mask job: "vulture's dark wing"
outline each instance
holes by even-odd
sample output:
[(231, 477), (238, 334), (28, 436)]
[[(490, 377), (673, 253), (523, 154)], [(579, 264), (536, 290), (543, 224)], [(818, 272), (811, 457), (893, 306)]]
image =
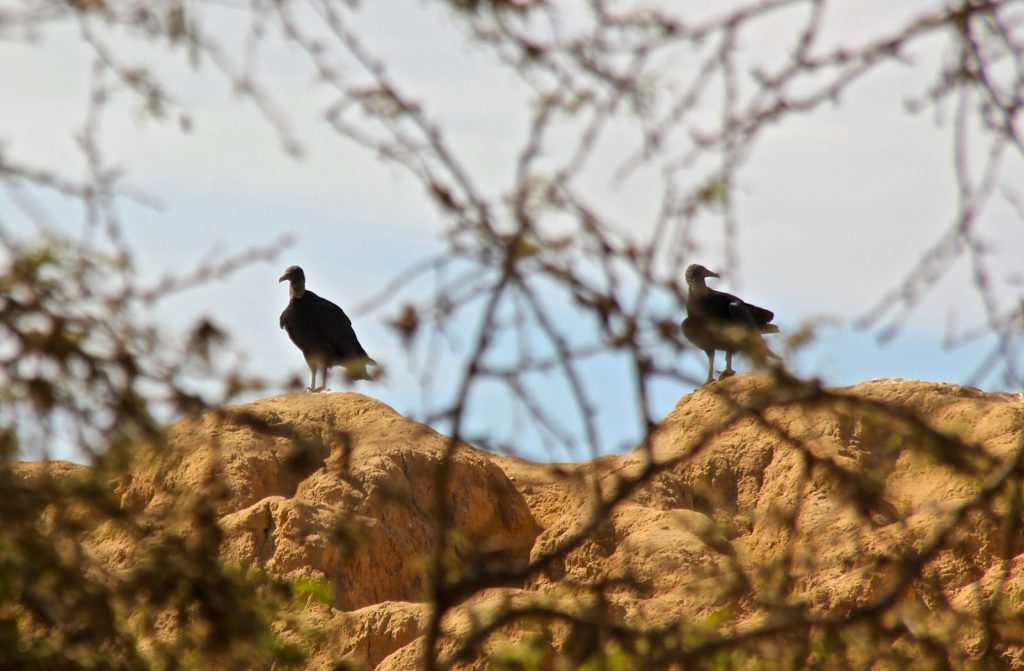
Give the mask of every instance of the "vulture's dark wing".
[(362, 357), (369, 358), (356, 336), (350, 319), (338, 305), (307, 290), (304, 294), (312, 299), (312, 312), (315, 316), (318, 328), (327, 342), (335, 352), (332, 353), (343, 359)]
[[(723, 292), (712, 291), (716, 307), (714, 316), (724, 321), (730, 321), (764, 331), (766, 327), (774, 327), (770, 323), (774, 317), (774, 313), (769, 310), (746, 302), (736, 296)], [(769, 331), (773, 332), (778, 330), (777, 326)]]
[(729, 322), (743, 326), (753, 330), (757, 330), (757, 324), (748, 307), (752, 307), (734, 296), (729, 297), (733, 299), (728, 304)]
[(743, 304), (757, 327), (767, 327), (774, 317), (774, 313), (770, 310), (744, 302)]
[(775, 317), (772, 311), (746, 302), (736, 296), (723, 292), (709, 289), (697, 297), (693, 306), (702, 318), (720, 322), (733, 323), (749, 327), (765, 333), (778, 332), (778, 327), (770, 322)]
[(726, 322), (731, 320), (730, 304), (737, 299), (729, 294), (708, 289), (697, 297), (693, 306), (699, 314), (700, 318), (709, 319), (715, 321)]
[(351, 321), (341, 308), (333, 302), (307, 290), (307, 292), (313, 300), (313, 304), (320, 319), (322, 324), (326, 327), (336, 327), (351, 328)]

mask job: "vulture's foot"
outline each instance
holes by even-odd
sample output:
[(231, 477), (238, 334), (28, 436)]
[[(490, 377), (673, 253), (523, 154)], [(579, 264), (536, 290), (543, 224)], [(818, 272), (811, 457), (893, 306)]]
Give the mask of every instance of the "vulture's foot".
[(723, 380), (729, 377), (736, 375), (736, 371), (729, 369), (721, 372), (718, 379)]

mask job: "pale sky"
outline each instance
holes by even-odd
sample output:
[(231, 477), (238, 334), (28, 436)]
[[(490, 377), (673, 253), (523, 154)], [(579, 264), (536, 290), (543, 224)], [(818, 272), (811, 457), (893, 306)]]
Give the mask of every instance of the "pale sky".
[[(419, 184), (403, 171), (337, 136), (322, 120), (332, 95), (317, 86), (304, 58), (269, 34), (258, 72), (303, 150), (301, 160), (285, 156), (279, 137), (251, 103), (238, 98), (224, 79), (209, 67), (193, 70), (182, 50), (146, 49), (134, 40), (117, 40), (126, 56), (152, 68), (192, 119), (192, 131), (183, 134), (176, 123), (149, 119), (126, 94), (116, 101), (104, 121), (104, 152), (126, 172), (126, 183), (160, 201), (158, 212), (126, 203), (121, 214), (146, 278), (189, 269), (207, 253), (237, 252), (292, 233), (297, 241), (272, 264), (258, 263), (227, 278), (158, 304), (155, 317), (180, 330), (205, 313), (232, 333), (251, 370), (272, 380), (309, 376), (301, 356), (276, 322), (289, 297), (277, 278), (290, 263), (304, 266), (309, 288), (346, 308), (366, 350), (388, 366), (388, 379), (356, 388), (417, 419), (426, 416), (446, 399), (456, 371), (456, 352), (439, 362), (437, 387), (425, 392), (416, 380), (423, 361), (409, 357), (385, 322), (397, 313), (400, 302), (363, 314), (355, 311), (401, 270), (438, 251), (442, 222)], [(714, 285), (774, 310), (784, 331), (792, 331), (807, 319), (825, 317), (838, 323), (821, 331), (818, 343), (787, 361), (797, 370), (839, 386), (886, 376), (964, 383), (977, 365), (986, 345), (947, 351), (942, 344), (948, 321), (974, 325), (982, 315), (963, 260), (914, 313), (901, 336), (884, 345), (849, 324), (901, 281), (923, 250), (950, 227), (956, 206), (949, 123), (930, 113), (908, 116), (902, 103), (929, 85), (922, 74), (945, 54), (925, 43), (915, 65), (888, 66), (860, 82), (838, 104), (778, 125), (762, 138), (741, 175), (735, 200), (740, 223), (739, 268), (724, 268), (720, 220), (702, 219), (693, 259), (724, 274)], [(465, 164), (493, 194), (509, 184), (528, 118), (523, 88), (513, 73), (496, 68), (486, 50), (467, 44), (464, 35), (434, 3), (392, 0), (361, 4), (360, 36), (442, 125)], [(28, 45), (11, 32), (0, 32), (0, 147), (6, 159), (80, 176), (83, 161), (73, 139), (85, 116), (92, 56), (70, 24), (50, 28)], [(634, 445), (640, 431), (616, 362), (597, 362), (587, 374), (601, 405), (602, 451), (621, 451)], [(659, 194), (639, 175), (615, 186), (598, 174), (589, 177), (595, 204), (623, 230), (642, 237), (651, 228)], [(1024, 224), (1008, 203), (997, 197), (982, 218), (1005, 297), (1020, 296)], [(913, 12), (933, 4), (857, 0), (825, 20), (826, 39), (853, 45), (870, 33), (880, 13)], [(539, 454), (534, 439), (514, 433), (518, 420), (503, 409), (502, 400), (485, 395), (471, 405), (470, 425), (523, 445), (527, 456), (560, 460), (583, 458), (586, 454)], [(244, 25), (233, 10), (215, 10), (206, 16), (225, 46), (240, 43)], [(57, 229), (79, 231), (82, 213), (48, 197), (44, 202)], [(769, 30), (741, 43), (747, 58), (771, 61), (779, 51)], [(663, 415), (693, 386), (661, 384), (653, 402)], [(1007, 159), (1000, 184), (1008, 190), (1024, 186), (1021, 156)], [(6, 196), (0, 194), (0, 224), (5, 230), (28, 231)], [(707, 365), (703, 353), (689, 352), (686, 369), (700, 381)], [(428, 295), (430, 286), (408, 293), (408, 298)], [(336, 369), (333, 389), (343, 388)]]

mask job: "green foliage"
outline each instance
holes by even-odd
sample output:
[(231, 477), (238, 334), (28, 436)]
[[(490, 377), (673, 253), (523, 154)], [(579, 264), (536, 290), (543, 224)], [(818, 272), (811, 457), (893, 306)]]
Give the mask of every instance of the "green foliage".
[(644, 667), (637, 665), (635, 657), (620, 646), (613, 643), (609, 645), (603, 650), (587, 659), (580, 668), (581, 671), (635, 671)]
[(492, 658), (495, 671), (540, 671), (551, 668), (552, 660), (556, 654), (549, 635), (545, 632), (535, 631), (514, 641), (507, 640), (494, 642), (495, 652)]
[[(51, 237), (28, 244), (8, 244), (0, 276), (0, 310), (6, 338), (17, 350), (0, 364), (0, 388), (6, 400), (0, 411), (3, 457), (0, 473), (0, 668), (207, 669), (215, 661), (232, 666), (261, 660), (298, 663), (303, 650), (271, 633), (271, 627), (286, 611), (288, 590), (265, 576), (224, 565), (220, 559), (221, 532), (210, 506), (217, 496), (198, 496), (181, 503), (156, 529), (140, 510), (120, 502), (110, 483), (123, 478), (142, 453), (160, 462), (168, 452), (165, 432), (154, 417), (153, 397), (195, 399), (184, 372), (209, 371), (209, 346), (177, 351), (135, 317), (141, 298), (132, 287), (131, 267), (124, 254), (111, 254)], [(41, 463), (23, 466), (15, 461), (22, 456), (45, 455), (55, 440), (67, 442), (93, 459), (93, 467)], [(131, 560), (128, 569), (112, 572), (101, 551), (102, 543), (122, 543)], [(178, 356), (176, 368), (163, 367), (163, 356)]]
[(328, 583), (320, 579), (309, 577), (301, 577), (294, 581), (292, 585), (292, 590), (295, 596), (296, 604), (303, 605), (307, 604), (311, 599), (321, 604), (330, 605), (334, 599), (334, 594), (332, 586)]
[(306, 660), (308, 656), (308, 652), (303, 645), (288, 641), (279, 636), (270, 636), (267, 646), (274, 663), (279, 664), (286, 668), (297, 667), (301, 666)]

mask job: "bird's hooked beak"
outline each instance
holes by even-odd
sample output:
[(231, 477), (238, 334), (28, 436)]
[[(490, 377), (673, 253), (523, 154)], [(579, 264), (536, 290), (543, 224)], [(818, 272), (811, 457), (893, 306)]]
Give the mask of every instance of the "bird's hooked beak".
[(706, 277), (710, 277), (719, 278), (720, 276), (718, 273), (710, 270), (706, 269)]
[(279, 283), (289, 279), (288, 273), (286, 271), (286, 273), (282, 275), (279, 279)]

